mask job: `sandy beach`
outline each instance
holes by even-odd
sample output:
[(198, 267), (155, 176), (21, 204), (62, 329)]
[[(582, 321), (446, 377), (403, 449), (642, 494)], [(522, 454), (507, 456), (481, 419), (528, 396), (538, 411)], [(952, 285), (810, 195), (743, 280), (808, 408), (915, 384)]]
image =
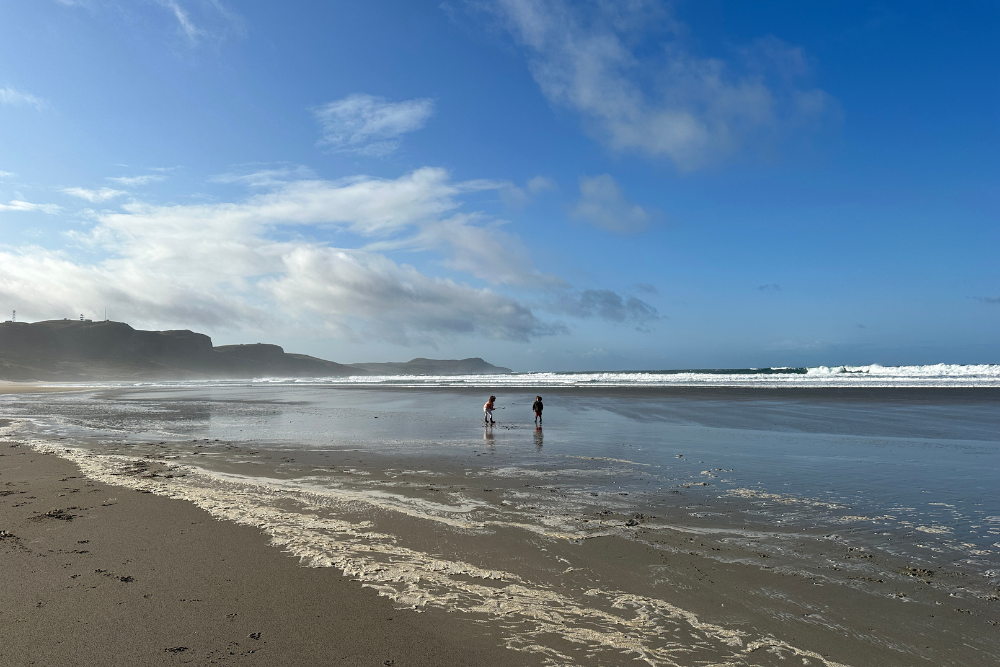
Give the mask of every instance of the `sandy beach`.
[(0, 581), (5, 601), (0, 612), (0, 664), (15, 666), (230, 664), (265, 665), (532, 665), (532, 655), (503, 649), (489, 627), (458, 624), (448, 614), (434, 610), (419, 613), (397, 609), (390, 600), (333, 570), (302, 567), (296, 558), (268, 545), (268, 538), (258, 529), (217, 521), (190, 503), (89, 481), (71, 462), (5, 443), (0, 454)]
[(463, 665), (647, 665), (962, 666), (999, 665), (1000, 617), (994, 546), (1000, 516), (988, 494), (996, 465), (994, 392), (903, 391), (823, 392), (552, 391), (544, 432), (515, 420), (533, 396), (505, 394), (500, 425), (486, 430), (476, 422), (477, 391), (246, 386), (116, 387), (72, 393), (7, 396), (0, 426), (0, 552), (3, 588), (16, 603), (0, 612), (1, 659), (18, 664), (208, 664), (238, 659), (251, 664)]

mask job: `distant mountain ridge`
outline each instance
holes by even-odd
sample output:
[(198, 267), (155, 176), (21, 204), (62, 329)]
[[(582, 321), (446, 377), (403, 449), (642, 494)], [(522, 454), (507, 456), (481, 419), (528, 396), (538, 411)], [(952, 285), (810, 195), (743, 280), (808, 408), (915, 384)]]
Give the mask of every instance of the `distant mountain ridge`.
[(302, 354), (287, 353), (279, 345), (258, 344), (213, 346), (210, 336), (188, 330), (153, 331), (137, 330), (125, 323), (107, 321), (51, 320), (33, 323), (13, 322), (0, 323), (0, 379), (64, 381), (167, 379), (205, 379), (271, 377), (329, 377), (377, 374), (428, 374), (433, 375), (503, 373), (511, 370), (494, 366), (481, 359), (449, 360), (416, 359), (400, 363), (346, 365)]

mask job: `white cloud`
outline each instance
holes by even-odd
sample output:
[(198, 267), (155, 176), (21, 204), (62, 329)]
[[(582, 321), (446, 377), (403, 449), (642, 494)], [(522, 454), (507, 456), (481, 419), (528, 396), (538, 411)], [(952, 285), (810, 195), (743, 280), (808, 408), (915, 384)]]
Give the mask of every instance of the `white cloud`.
[[(492, 7), (529, 52), (533, 76), (549, 100), (581, 112), (589, 130), (612, 149), (670, 157), (681, 170), (698, 169), (739, 149), (746, 143), (770, 138), (786, 126), (796, 126), (824, 114), (832, 105), (832, 99), (820, 89), (799, 89), (794, 80), (806, 71), (803, 54), (773, 38), (762, 40), (740, 53), (735, 64), (693, 55), (685, 50), (675, 35), (684, 30), (657, 4), (640, 0), (624, 3), (602, 2), (578, 5), (562, 0), (494, 0)], [(655, 27), (666, 25), (668, 38), (659, 49), (637, 48)]]
[[(491, 277), (495, 283), (524, 281), (524, 276), (544, 278), (520, 252), (505, 254), (505, 245), (517, 249), (519, 240), (477, 215), (456, 213), (461, 194), (488, 186), (488, 182), (454, 183), (443, 170), (424, 168), (393, 180), (359, 177), (337, 181), (307, 180), (278, 184), (273, 191), (254, 195), (242, 202), (165, 206), (128, 202), (120, 212), (95, 213), (96, 226), (85, 235), (76, 235), (108, 258), (91, 264), (74, 261), (69, 255), (35, 247), (0, 252), (0, 300), (13, 301), (30, 317), (58, 317), (108, 306), (122, 318), (146, 326), (201, 326), (206, 327), (275, 326), (280, 321), (320, 326), (348, 338), (434, 343), (462, 334), (519, 341), (566, 330), (561, 325), (545, 323), (525, 303), (492, 289), (427, 275), (378, 251), (374, 246), (435, 253), (455, 270)], [(368, 248), (342, 248), (314, 239), (322, 229), (349, 232), (371, 241)], [(282, 230), (293, 225), (293, 237)]]
[(362, 322), (359, 331), (397, 344), (432, 343), (441, 335), (466, 334), (498, 339), (526, 341), (533, 337), (558, 332), (562, 329), (541, 323), (528, 306), (488, 289), (478, 289), (448, 280), (428, 277), (408, 266), (401, 266), (380, 254), (325, 247), (299, 247), (283, 256), (285, 270), (281, 278), (265, 283), (278, 302), (297, 312), (321, 313), (341, 328), (351, 328), (351, 322)]
[(37, 211), (49, 214), (54, 214), (60, 211), (61, 207), (51, 204), (38, 204), (20, 200), (13, 200), (6, 204), (0, 204), (0, 211), (13, 211), (30, 212)]
[(502, 223), (497, 222), (483, 226), (474, 224), (476, 216), (457, 215), (448, 219), (422, 226), (420, 232), (408, 242), (409, 246), (422, 249), (444, 249), (450, 257), (443, 263), (452, 269), (470, 274), (492, 284), (507, 284), (542, 288), (566, 286), (565, 282), (555, 276), (542, 273), (533, 267), (528, 250), (520, 238), (503, 230)]
[(128, 187), (139, 185), (146, 185), (153, 182), (159, 182), (165, 180), (165, 177), (161, 175), (153, 175), (147, 174), (147, 175), (115, 177), (108, 177), (107, 180)]
[(225, 291), (206, 289), (161, 272), (157, 267), (143, 267), (126, 259), (114, 260), (100, 264), (82, 264), (63, 254), (38, 247), (27, 247), (14, 252), (0, 251), (0, 297), (7, 303), (19, 303), (18, 309), (31, 319), (57, 319), (81, 313), (97, 313), (107, 305), (121, 318), (145, 326), (199, 325), (213, 327), (229, 327), (266, 322), (267, 312), (240, 299), (232, 299)]
[(398, 102), (389, 102), (381, 98), (365, 94), (355, 94), (324, 105), (314, 110), (314, 114), (322, 126), (323, 136), (320, 143), (340, 150), (375, 156), (385, 156), (395, 151), (399, 145), (399, 139), (402, 135), (422, 128), (435, 109), (433, 100), (425, 98)]
[(16, 174), (12, 172), (2, 171), (0, 171), (0, 178), (7, 178), (16, 176)]
[(64, 193), (86, 200), (93, 203), (101, 202), (127, 194), (125, 191), (117, 190), (109, 188), (102, 188), (95, 190), (76, 187), (62, 189)]
[(617, 233), (634, 233), (643, 231), (650, 222), (650, 213), (638, 205), (628, 202), (623, 195), (618, 185), (610, 175), (606, 174), (590, 178), (580, 177), (581, 198), (572, 212), (574, 217), (581, 218), (598, 228)]
[(31, 94), (19, 91), (12, 87), (9, 86), (5, 87), (0, 87), (0, 104), (12, 106), (31, 106), (38, 110), (44, 109), (47, 105), (43, 100)]

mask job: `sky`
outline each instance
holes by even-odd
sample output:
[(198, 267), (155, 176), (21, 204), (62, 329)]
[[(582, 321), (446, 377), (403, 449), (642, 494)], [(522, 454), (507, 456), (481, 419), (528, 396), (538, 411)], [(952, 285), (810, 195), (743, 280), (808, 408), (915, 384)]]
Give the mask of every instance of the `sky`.
[(517, 370), (609, 370), (879, 364), (1000, 363), (1000, 179), (1000, 79), (996, 43), (1000, 6), (993, 2), (779, 2), (603, 0), (325, 0), (9, 0), (0, 5), (0, 311), (21, 321), (104, 316), (139, 328), (190, 329), (210, 334), (216, 344), (263, 342), (341, 362), (478, 357)]

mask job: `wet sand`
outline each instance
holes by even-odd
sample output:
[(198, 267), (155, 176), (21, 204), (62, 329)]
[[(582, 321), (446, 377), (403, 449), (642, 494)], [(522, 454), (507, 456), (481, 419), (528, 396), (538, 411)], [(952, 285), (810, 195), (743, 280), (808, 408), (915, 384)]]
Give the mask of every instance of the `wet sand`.
[[(88, 480), (72, 462), (4, 442), (0, 458), (0, 585), (10, 603), (0, 611), (0, 664), (75, 665), (79, 664), (456, 665), (608, 664), (591, 652), (594, 646), (615, 647), (622, 664), (683, 665), (899, 665), (998, 665), (997, 599), (948, 597), (957, 574), (913, 567), (879, 550), (860, 551), (813, 529), (796, 535), (785, 529), (779, 548), (756, 529), (739, 536), (714, 531), (711, 518), (700, 525), (675, 523), (670, 507), (656, 507), (657, 515), (626, 515), (609, 510), (562, 518), (593, 532), (592, 538), (537, 542), (518, 529), (498, 527), (484, 534), (462, 534), (388, 512), (362, 511), (374, 534), (390, 531), (412, 547), (446, 552), (460, 541), (462, 554), (482, 553), (482, 566), (505, 562), (519, 577), (495, 579), (496, 605), (510, 604), (510, 614), (483, 613), (482, 605), (420, 605), (420, 613), (406, 608), (408, 582), (390, 577), (379, 588), (400, 590), (395, 602), (347, 577), (336, 567), (307, 567), (277, 547), (258, 529), (215, 519), (190, 503), (136, 490), (169, 474), (169, 463), (153, 459), (127, 479), (132, 489)], [(470, 480), (443, 476), (444, 467), (431, 462), (427, 474), (410, 477), (414, 490), (437, 492)], [(514, 651), (503, 648), (512, 628), (524, 623), (525, 604), (537, 606), (527, 613), (546, 627)], [(582, 623), (561, 593), (589, 588), (602, 594)], [(475, 494), (499, 505), (516, 499), (521, 482), (493, 483)], [(523, 589), (519, 583), (564, 571), (557, 587)], [(618, 633), (587, 636), (588, 631), (613, 616), (621, 619)], [(673, 494), (679, 508), (700, 504), (696, 488)], [(631, 636), (640, 629), (648, 636), (641, 644)]]
[(539, 665), (532, 655), (503, 649), (492, 627), (458, 623), (455, 616), (439, 610), (418, 612), (397, 609), (392, 602), (331, 568), (303, 568), (296, 558), (268, 545), (268, 538), (258, 529), (217, 521), (190, 503), (89, 481), (72, 462), (4, 442), (0, 451), (0, 585), (5, 603), (0, 607), (0, 665), (174, 665), (178, 664), (317, 665)]
[(44, 385), (34, 382), (12, 382), (0, 380), (0, 394), (34, 394), (55, 392), (78, 391), (85, 390), (85, 387), (53, 384)]
[[(916, 561), (897, 541), (923, 533), (856, 528), (873, 517), (853, 516), (852, 509), (773, 493), (720, 494), (714, 472), (648, 494), (583, 484), (590, 474), (626, 477), (642, 470), (574, 454), (569, 465), (510, 468), (513, 442), (528, 442), (532, 431), (497, 429), (495, 437), (418, 456), (353, 448), (273, 449), (255, 439), (147, 440), (122, 432), (89, 448), (39, 431), (35, 448), (0, 446), (0, 529), (13, 534), (0, 539), (0, 580), (18, 604), (0, 614), (0, 663), (21, 651), (39, 664), (77, 664), (65, 656), (83, 641), (95, 657), (106, 646), (121, 646), (128, 658), (119, 664), (202, 663), (225, 659), (274, 664), (548, 664), (956, 666), (1000, 665), (1000, 589), (937, 550)], [(239, 427), (277, 411), (271, 403), (240, 398), (217, 407), (183, 401), (165, 412), (163, 400), (149, 406), (178, 423), (211, 424), (212, 409), (239, 408)], [(389, 422), (387, 413), (353, 413), (338, 427)], [(69, 412), (78, 420), (93, 412), (102, 421), (119, 420), (104, 402), (100, 411), (84, 403)], [(72, 463), (39, 453), (38, 448), (74, 458), (91, 477), (85, 480)], [(141, 418), (122, 413), (124, 425), (149, 423), (151, 412), (142, 406)], [(421, 425), (408, 415), (407, 438)], [(81, 626), (83, 636), (52, 631)], [(19, 649), (4, 653), (9, 635)], [(992, 424), (987, 417), (970, 434)], [(693, 473), (707, 466), (692, 460)], [(45, 411), (56, 401), (40, 399)]]

